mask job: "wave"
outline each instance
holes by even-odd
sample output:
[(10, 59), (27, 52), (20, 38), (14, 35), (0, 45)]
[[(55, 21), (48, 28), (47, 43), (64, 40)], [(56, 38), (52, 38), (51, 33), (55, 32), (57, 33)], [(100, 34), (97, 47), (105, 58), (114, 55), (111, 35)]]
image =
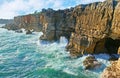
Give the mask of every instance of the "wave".
[[(40, 77), (52, 78), (56, 77), (59, 78), (64, 77), (68, 77), (81, 78), (81, 77), (90, 78), (88, 77), (94, 78), (99, 77), (100, 74), (107, 65), (108, 67), (109, 63), (107, 60), (108, 60), (109, 56), (105, 54), (95, 55), (98, 61), (102, 62), (103, 66), (101, 69), (93, 71), (88, 71), (84, 70), (84, 67), (82, 63), (83, 61), (88, 55), (85, 55), (82, 57), (75, 59), (70, 58), (70, 53), (65, 50), (65, 46), (68, 44), (68, 40), (64, 37), (62, 36), (60, 37), (60, 41), (51, 43), (49, 42), (39, 40), (39, 38), (42, 34), (42, 32), (33, 32), (33, 34), (29, 35), (25, 35), (25, 33), (15, 33), (14, 31), (10, 31), (3, 29), (0, 28), (0, 62), (0, 75), (2, 78), (6, 77), (10, 78), (14, 78), (19, 77), (17, 78), (30, 77), (32, 78), (37, 77), (35, 78)], [(60, 73), (62, 74), (57, 74)], [(52, 73), (53, 71), (53, 75)], [(58, 76), (59, 75), (61, 76)]]

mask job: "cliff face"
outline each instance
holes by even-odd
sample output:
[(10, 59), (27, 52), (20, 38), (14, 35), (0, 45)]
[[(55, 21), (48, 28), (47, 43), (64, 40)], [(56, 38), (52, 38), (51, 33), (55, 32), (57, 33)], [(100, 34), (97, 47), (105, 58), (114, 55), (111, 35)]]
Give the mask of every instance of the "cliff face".
[(110, 66), (106, 68), (105, 69), (101, 75), (101, 78), (120, 78), (120, 58), (118, 61), (114, 61), (111, 66)]
[(70, 9), (60, 10), (54, 11), (56, 10), (49, 9), (47, 10), (43, 9), (41, 13), (35, 14), (31, 14), (23, 16), (19, 16), (14, 18), (14, 23), (12, 24), (8, 24), (6, 27), (6, 28), (11, 29), (16, 29), (25, 28), (26, 30), (30, 30), (32, 29), (36, 31), (42, 31), (43, 33), (43, 35), (39, 39), (51, 41), (58, 40), (59, 40), (60, 36), (64, 36), (69, 39), (69, 42), (67, 46), (67, 50), (70, 51), (71, 56), (79, 56), (83, 54), (87, 54), (89, 53), (91, 54), (96, 53), (100, 53), (105, 52), (110, 54), (115, 53), (117, 53), (118, 49), (120, 45), (120, 5), (120, 1), (118, 0), (109, 0), (102, 2), (98, 2), (86, 5), (80, 5)]
[(33, 29), (35, 31), (42, 31), (44, 34), (39, 38), (41, 39), (50, 41), (59, 40), (60, 36), (64, 36), (69, 39), (71, 34), (72, 31), (73, 33), (75, 24), (75, 19), (73, 15), (72, 16), (72, 12), (73, 8), (69, 9), (61, 10), (56, 11), (51, 9), (46, 9), (48, 10), (43, 9), (41, 13), (35, 14), (31, 14), (23, 16), (19, 16), (14, 18), (14, 23), (10, 24), (7, 24), (5, 27), (5, 28), (15, 30), (22, 28), (27, 29), (25, 30), (29, 30)]
[(39, 16), (41, 15), (37, 14), (31, 14), (23, 16), (14, 17), (14, 22), (10, 24), (6, 24), (5, 28), (12, 30), (10, 29), (15, 30), (22, 28), (26, 29), (27, 30), (35, 29), (33, 30), (37, 31), (41, 31), (42, 27), (41, 29), (42, 26), (39, 21)]
[(120, 20), (119, 16), (120, 16), (119, 10), (120, 12), (120, 5), (119, 7), (120, 2), (115, 0), (108, 0), (108, 1), (90, 4), (85, 6), (79, 6), (75, 7), (74, 11), (73, 11), (77, 21), (76, 20), (75, 32), (72, 33), (69, 44), (68, 44), (67, 48), (70, 52), (72, 56), (79, 56), (83, 54), (87, 54), (89, 53), (91, 54), (96, 53), (100, 53), (105, 52), (110, 54), (115, 53), (117, 53), (117, 51), (120, 45), (120, 30), (120, 25), (118, 21)]
[(41, 22), (43, 26), (42, 30), (44, 34), (40, 37), (40, 39), (52, 41), (53, 40), (59, 40), (60, 36), (64, 36), (69, 39), (69, 38), (71, 34), (72, 31), (73, 33), (75, 24), (75, 19), (73, 15), (72, 14), (72, 10), (74, 9), (64, 9), (66, 10), (62, 10), (54, 11), (52, 10), (48, 11), (50, 10), (41, 13), (40, 19), (41, 21), (39, 22)]

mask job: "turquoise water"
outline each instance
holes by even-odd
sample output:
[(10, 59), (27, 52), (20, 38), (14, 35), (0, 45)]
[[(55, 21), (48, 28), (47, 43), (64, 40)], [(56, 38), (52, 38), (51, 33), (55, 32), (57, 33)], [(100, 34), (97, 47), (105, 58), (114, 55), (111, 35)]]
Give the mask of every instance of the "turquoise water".
[(47, 44), (41, 43), (40, 44), (39, 38), (42, 33), (34, 32), (34, 33), (30, 35), (26, 35), (25, 33), (16, 33), (13, 31), (9, 31), (5, 29), (0, 28), (0, 78), (99, 78), (101, 72), (102, 72), (105, 65), (109, 63), (105, 60), (100, 58), (97, 59), (103, 63), (103, 67), (101, 69), (92, 71), (88, 71), (84, 70), (82, 63), (86, 56), (76, 59), (74, 59), (70, 58), (69, 52), (67, 52), (65, 51), (65, 47), (67, 43), (67, 40), (63, 37), (62, 36), (59, 43), (56, 42)]

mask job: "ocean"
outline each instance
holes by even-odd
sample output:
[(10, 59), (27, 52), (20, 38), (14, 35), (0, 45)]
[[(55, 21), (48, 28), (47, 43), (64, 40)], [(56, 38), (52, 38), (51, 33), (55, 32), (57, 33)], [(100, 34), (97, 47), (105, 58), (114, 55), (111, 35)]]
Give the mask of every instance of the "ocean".
[(85, 70), (83, 64), (82, 65), (83, 60), (89, 55), (84, 55), (83, 57), (77, 58), (76, 59), (70, 58), (70, 56), (69, 52), (66, 51), (65, 46), (66, 46), (68, 42), (66, 38), (65, 37), (61, 37), (59, 42), (55, 42), (51, 43), (47, 42), (41, 42), (41, 40), (39, 40), (40, 35), (42, 35), (42, 32), (33, 32), (32, 34), (28, 35), (25, 34), (25, 32), (21, 33), (17, 33), (11, 30), (8, 31), (7, 29), (0, 28), (0, 78), (99, 78), (101, 73), (105, 67), (109, 65), (109, 63), (107, 60), (109, 56), (108, 56), (104, 54), (95, 55), (98, 61), (100, 61), (102, 64), (101, 68), (94, 70)]

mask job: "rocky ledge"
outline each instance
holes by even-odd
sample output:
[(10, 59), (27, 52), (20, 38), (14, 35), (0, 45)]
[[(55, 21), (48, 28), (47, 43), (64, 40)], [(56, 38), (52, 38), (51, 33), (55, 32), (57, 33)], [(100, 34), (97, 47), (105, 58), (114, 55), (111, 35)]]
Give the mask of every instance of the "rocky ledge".
[(70, 52), (71, 56), (75, 57), (78, 56), (85, 54), (105, 53), (113, 54), (117, 54), (118, 49), (120, 45), (120, 17), (120, 2), (117, 0), (106, 0), (108, 1), (94, 3), (90, 4), (84, 6), (80, 5), (76, 7), (75, 8), (73, 12), (73, 13), (75, 16), (76, 17), (75, 32), (72, 33), (71, 36), (69, 43), (67, 46), (67, 48)]
[[(103, 53), (107, 53), (111, 55), (114, 54), (120, 54), (120, 10), (120, 0), (107, 0), (103, 2), (97, 2), (85, 5), (79, 5), (73, 8), (68, 9), (60, 10), (44, 9), (41, 12), (27, 15), (22, 16), (18, 16), (14, 18), (14, 22), (10, 24), (6, 24), (5, 28), (9, 29), (16, 30), (23, 28), (27, 30), (42, 31), (43, 33), (43, 34), (40, 38), (40, 39), (50, 41), (55, 41), (60, 39), (60, 36), (65, 36), (68, 40), (69, 42), (66, 48), (70, 53), (72, 57), (76, 57), (80, 56), (84, 54), (90, 54)], [(106, 68), (105, 72), (106, 71), (110, 71), (108, 73), (112, 73), (113, 74), (111, 71), (116, 72), (115, 76), (119, 78), (119, 74), (120, 63), (119, 65), (120, 60), (118, 60), (118, 62), (113, 63), (111, 67)], [(105, 78), (110, 78), (108, 75), (107, 77), (103, 75), (102, 77)], [(96, 63), (96, 60), (92, 60), (95, 61)], [(91, 65), (93, 64), (92, 62)], [(118, 73), (118, 77), (117, 75)]]

